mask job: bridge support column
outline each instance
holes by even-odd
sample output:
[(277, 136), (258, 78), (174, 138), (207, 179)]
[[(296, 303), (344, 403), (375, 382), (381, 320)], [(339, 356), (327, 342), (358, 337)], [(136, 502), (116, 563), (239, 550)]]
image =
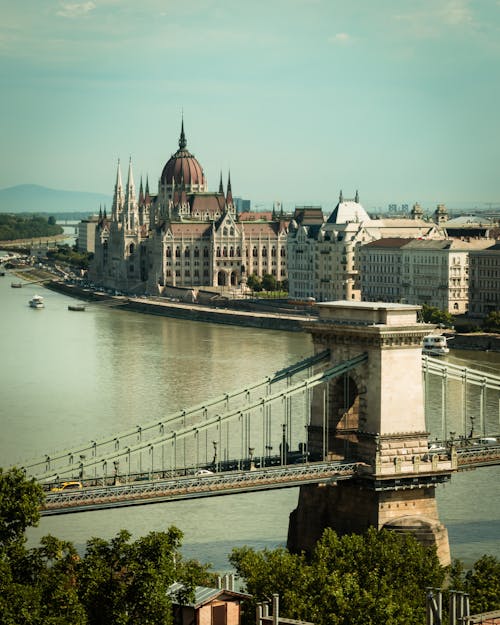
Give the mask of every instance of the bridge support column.
[(298, 506), (290, 518), (288, 546), (291, 551), (310, 550), (326, 528), (331, 527), (340, 534), (364, 532), (369, 526), (413, 533), (423, 544), (436, 546), (442, 564), (450, 564), (450, 556), (447, 531), (439, 521), (435, 497), (435, 484), (449, 480), (452, 462), (431, 463), (423, 460), (428, 450), (428, 435), (425, 424), (421, 355), (422, 340), (432, 326), (417, 323), (416, 314), (420, 307), (407, 305), (363, 302), (330, 302), (319, 304), (319, 321), (303, 324), (313, 337), (316, 350), (330, 349), (332, 366), (364, 353), (368, 354), (366, 362), (315, 394), (312, 402), (309, 450), (326, 460), (348, 455), (348, 459), (362, 461), (365, 465), (359, 476), (351, 480), (316, 486), (301, 486)]

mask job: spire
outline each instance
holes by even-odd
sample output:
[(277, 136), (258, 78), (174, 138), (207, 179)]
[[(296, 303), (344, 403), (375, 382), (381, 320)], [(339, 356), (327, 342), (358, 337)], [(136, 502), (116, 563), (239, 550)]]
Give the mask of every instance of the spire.
[(129, 159), (129, 164), (127, 182), (127, 190), (128, 192), (131, 188), (135, 191), (135, 187), (133, 177), (131, 156)]
[(120, 159), (118, 159), (116, 180), (113, 199), (112, 206), (112, 219), (118, 222), (118, 219), (123, 207), (124, 198), (120, 164)]
[(232, 206), (233, 202), (232, 192), (231, 185), (230, 172), (229, 170), (228, 175), (227, 191), (226, 198), (226, 202), (229, 206), (230, 203)]
[(340, 190), (339, 199), (339, 203), (342, 203), (343, 201), (343, 195), (342, 190)]
[(222, 170), (220, 174), (219, 192), (220, 194), (224, 194), (223, 185), (222, 174)]
[(179, 142), (179, 147), (182, 151), (183, 150), (186, 148), (187, 144), (184, 131), (183, 119), (182, 117), (181, 128), (181, 132)]
[(144, 201), (143, 183), (142, 179), (142, 175), (141, 174), (140, 180), (139, 199), (139, 204), (142, 205)]
[(355, 202), (358, 203), (359, 203), (359, 194), (357, 189), (356, 191), (355, 198)]

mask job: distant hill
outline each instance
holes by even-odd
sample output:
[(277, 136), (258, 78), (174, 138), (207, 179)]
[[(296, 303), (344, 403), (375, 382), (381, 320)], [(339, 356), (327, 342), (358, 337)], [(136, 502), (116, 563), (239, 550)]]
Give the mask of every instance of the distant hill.
[(29, 212), (61, 213), (84, 212), (90, 214), (97, 214), (100, 206), (106, 206), (109, 213), (111, 207), (112, 197), (104, 194), (53, 189), (37, 185), (25, 184), (6, 188), (0, 190), (0, 212), (17, 213)]

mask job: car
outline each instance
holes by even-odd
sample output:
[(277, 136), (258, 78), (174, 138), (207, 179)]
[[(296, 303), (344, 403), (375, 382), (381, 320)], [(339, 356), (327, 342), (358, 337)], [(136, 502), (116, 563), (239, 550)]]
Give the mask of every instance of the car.
[(212, 471), (205, 469), (200, 469), (196, 471), (195, 475), (200, 476), (208, 475), (212, 475), (214, 474), (213, 471)]
[(83, 488), (82, 483), (78, 481), (71, 481), (67, 482), (63, 482), (60, 486), (55, 487), (51, 489), (51, 492), (65, 492), (70, 491), (79, 490)]
[(478, 440), (478, 444), (481, 445), (496, 445), (499, 443), (498, 442), (497, 438), (493, 437), (483, 437)]

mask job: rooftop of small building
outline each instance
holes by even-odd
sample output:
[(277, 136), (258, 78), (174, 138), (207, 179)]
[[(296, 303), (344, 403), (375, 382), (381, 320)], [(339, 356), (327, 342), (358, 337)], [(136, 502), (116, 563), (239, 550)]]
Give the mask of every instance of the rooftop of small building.
[[(229, 599), (233, 599), (242, 600), (250, 598), (250, 595), (230, 590), (218, 588), (213, 588), (202, 586), (196, 586), (194, 589), (194, 600), (183, 603), (186, 607), (191, 607), (196, 609), (218, 598), (226, 597)], [(176, 598), (179, 592), (183, 591), (185, 587), (181, 582), (175, 582), (168, 588), (167, 593), (172, 599), (174, 603), (177, 603)]]

